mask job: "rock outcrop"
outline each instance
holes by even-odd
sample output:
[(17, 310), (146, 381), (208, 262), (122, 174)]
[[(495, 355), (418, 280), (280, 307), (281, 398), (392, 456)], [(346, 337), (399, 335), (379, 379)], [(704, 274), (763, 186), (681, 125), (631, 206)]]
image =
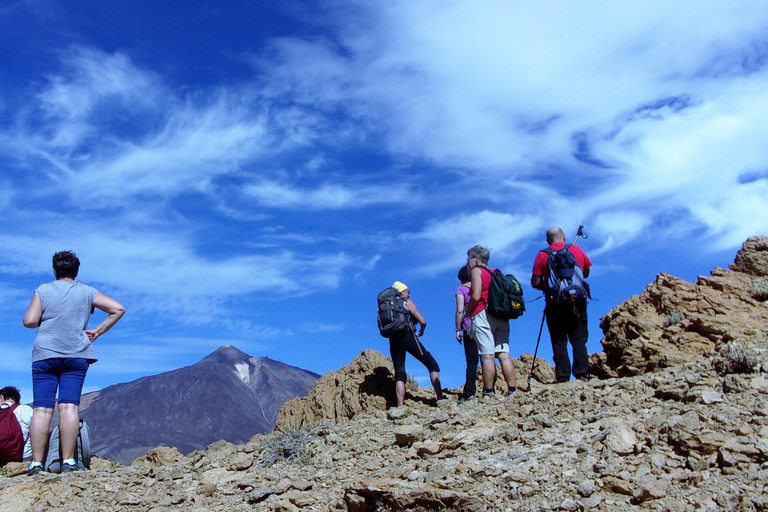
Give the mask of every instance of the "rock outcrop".
[(634, 375), (697, 361), (714, 356), (727, 342), (737, 342), (746, 347), (764, 346), (768, 333), (768, 251), (768, 237), (754, 237), (747, 240), (729, 269), (717, 268), (711, 272), (711, 277), (700, 276), (695, 284), (662, 273), (640, 296), (634, 296), (611, 310), (600, 322), (605, 336), (602, 342), (604, 351), (590, 356), (591, 372), (604, 378)]
[[(302, 426), (310, 426), (321, 422), (346, 423), (360, 413), (372, 413), (376, 411), (385, 411), (396, 404), (394, 389), (395, 385), (393, 364), (389, 358), (374, 350), (366, 349), (348, 365), (337, 371), (328, 373), (316, 381), (310, 392), (305, 396), (291, 399), (283, 405), (276, 419), (275, 431), (283, 431)], [(520, 389), (527, 390), (527, 378), (532, 367), (533, 354), (523, 354), (520, 359), (513, 359)], [(434, 404), (435, 395), (431, 389), (420, 388), (417, 383), (410, 379), (406, 384), (406, 391), (409, 399)], [(556, 379), (553, 367), (537, 356), (536, 364), (533, 371), (533, 377), (539, 383), (554, 383)], [(497, 394), (505, 394), (507, 390), (501, 369), (497, 364)], [(478, 386), (482, 385), (478, 372)], [(460, 390), (453, 390), (453, 394), (458, 394)]]
[(329, 372), (316, 381), (309, 393), (304, 397), (294, 398), (284, 403), (276, 419), (275, 430), (286, 430), (300, 426), (313, 425), (321, 421), (331, 421), (335, 423), (345, 423), (359, 413), (385, 409), (394, 402), (394, 371), (391, 360), (377, 351), (366, 349), (348, 365), (337, 371)]

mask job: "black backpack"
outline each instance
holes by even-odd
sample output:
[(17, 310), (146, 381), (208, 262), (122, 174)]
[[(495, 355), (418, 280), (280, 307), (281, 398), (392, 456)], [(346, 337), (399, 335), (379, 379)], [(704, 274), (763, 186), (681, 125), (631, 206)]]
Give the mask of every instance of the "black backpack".
[(384, 337), (389, 338), (406, 332), (411, 326), (405, 314), (403, 297), (395, 288), (389, 287), (380, 293), (377, 298), (378, 302), (378, 312), (377, 321), (380, 333)]
[(568, 250), (571, 244), (566, 244), (561, 250), (555, 251), (549, 248), (543, 250), (548, 256), (549, 275), (545, 292), (548, 300), (555, 304), (561, 304), (583, 302), (591, 298), (589, 286), (584, 280), (581, 268), (578, 265), (572, 252)]
[(480, 267), (492, 274), (488, 294), (488, 302), (486, 306), (488, 314), (503, 319), (515, 319), (521, 316), (525, 310), (525, 303), (523, 299), (523, 290), (518, 280), (511, 274), (506, 275), (498, 269), (491, 272), (489, 268), (485, 267)]

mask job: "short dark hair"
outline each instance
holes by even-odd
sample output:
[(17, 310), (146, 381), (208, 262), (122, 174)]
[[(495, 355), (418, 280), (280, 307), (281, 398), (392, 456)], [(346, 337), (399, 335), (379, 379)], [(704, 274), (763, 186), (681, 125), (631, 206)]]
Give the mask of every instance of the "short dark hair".
[(68, 278), (76, 278), (79, 270), (80, 262), (75, 253), (71, 251), (60, 251), (53, 255), (53, 269), (57, 279)]
[(20, 394), (19, 390), (15, 387), (11, 386), (8, 386), (0, 389), (0, 395), (6, 400), (13, 400), (16, 404), (20, 403)]
[(471, 275), (469, 271), (465, 265), (460, 268), (458, 272), (458, 276), (457, 276), (459, 280), (462, 284), (469, 282), (471, 279)]

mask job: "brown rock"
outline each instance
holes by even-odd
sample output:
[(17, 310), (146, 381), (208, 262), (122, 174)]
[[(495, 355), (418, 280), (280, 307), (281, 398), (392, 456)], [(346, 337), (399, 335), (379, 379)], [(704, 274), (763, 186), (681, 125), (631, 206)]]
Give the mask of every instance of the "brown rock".
[(737, 253), (734, 263), (729, 266), (732, 270), (756, 276), (768, 277), (768, 237), (762, 236), (749, 238), (742, 246), (742, 250)]
[(285, 403), (281, 409), (276, 421), (275, 430), (287, 430), (298, 425), (313, 425), (321, 421), (328, 420), (338, 423), (344, 423), (360, 412), (386, 411), (388, 404), (394, 403), (394, 372), (391, 360), (380, 353), (367, 348), (349, 364), (340, 370), (327, 373), (316, 382), (309, 394), (305, 397), (292, 399)]
[(755, 237), (746, 241), (730, 270), (720, 268), (713, 270), (710, 277), (700, 277), (694, 284), (663, 273), (640, 295), (631, 297), (611, 311), (601, 319), (603, 353), (590, 356), (591, 372), (603, 378), (643, 374), (657, 369), (698, 362), (716, 352), (728, 342), (737, 339), (746, 347), (761, 346), (765, 328), (768, 323), (768, 308), (752, 297), (751, 287), (754, 278), (768, 276), (768, 237)]

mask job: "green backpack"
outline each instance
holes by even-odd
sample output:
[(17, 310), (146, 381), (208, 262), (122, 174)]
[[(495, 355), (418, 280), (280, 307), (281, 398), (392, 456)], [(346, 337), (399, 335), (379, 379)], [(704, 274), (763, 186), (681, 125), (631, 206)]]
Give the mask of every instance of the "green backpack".
[(523, 290), (518, 280), (511, 274), (506, 275), (498, 269), (492, 271), (486, 267), (480, 267), (492, 274), (488, 294), (488, 303), (486, 307), (488, 314), (503, 319), (515, 319), (521, 316), (525, 310), (525, 303), (523, 299)]

